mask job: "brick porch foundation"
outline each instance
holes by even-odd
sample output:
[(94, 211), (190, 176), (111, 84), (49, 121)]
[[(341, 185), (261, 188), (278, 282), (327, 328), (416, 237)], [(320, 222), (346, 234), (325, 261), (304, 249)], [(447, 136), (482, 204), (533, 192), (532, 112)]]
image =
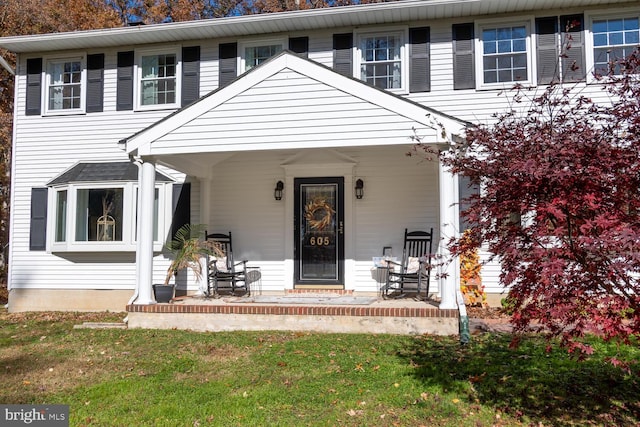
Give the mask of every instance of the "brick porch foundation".
[(423, 303), (415, 306), (370, 305), (366, 306), (310, 305), (295, 305), (277, 304), (273, 305), (217, 303), (218, 304), (175, 304), (127, 305), (129, 328), (179, 329), (205, 331), (260, 330), (283, 330), (352, 333), (428, 334), (439, 335), (456, 335), (458, 331), (458, 310), (441, 310)]

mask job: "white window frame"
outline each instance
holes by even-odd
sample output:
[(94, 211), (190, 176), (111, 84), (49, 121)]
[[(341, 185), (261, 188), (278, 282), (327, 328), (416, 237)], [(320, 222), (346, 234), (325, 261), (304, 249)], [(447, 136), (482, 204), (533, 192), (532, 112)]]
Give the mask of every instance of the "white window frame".
[(585, 12), (585, 24), (586, 28), (585, 53), (587, 73), (587, 82), (592, 83), (597, 82), (594, 76), (595, 66), (594, 50), (595, 48), (594, 43), (593, 22), (596, 21), (606, 19), (635, 18), (640, 19), (640, 11), (636, 8), (625, 8), (623, 9), (607, 10), (606, 12), (600, 11), (589, 11)]
[(275, 46), (279, 45), (281, 47), (281, 51), (287, 49), (288, 39), (284, 38), (272, 38), (270, 39), (264, 39), (243, 41), (242, 43), (239, 43), (238, 67), (239, 73), (237, 74), (242, 74), (250, 70), (246, 68), (246, 49), (249, 48), (265, 46)]
[(399, 88), (388, 88), (383, 90), (398, 94), (409, 94), (409, 52), (408, 48), (409, 38), (409, 30), (407, 26), (395, 26), (393, 27), (384, 27), (373, 29), (366, 29), (354, 31), (354, 40), (355, 40), (353, 52), (353, 74), (357, 79), (362, 80), (361, 70), (363, 53), (361, 47), (362, 39), (365, 37), (375, 36), (396, 35), (400, 36), (400, 72), (401, 84)]
[[(86, 55), (83, 53), (78, 55), (45, 57), (43, 73), (44, 83), (42, 86), (42, 111), (44, 111), (44, 115), (64, 115), (85, 114), (87, 82), (86, 84)], [(58, 109), (50, 109), (49, 105), (51, 82), (50, 65), (57, 63), (64, 63), (67, 62), (80, 62), (81, 75), (80, 88), (80, 108)]]
[[(47, 246), (48, 252), (135, 252), (137, 239), (136, 232), (136, 195), (138, 186), (138, 182), (104, 181), (106, 182), (80, 183), (71, 183), (52, 187), (48, 197)], [(79, 190), (107, 189), (108, 188), (118, 188), (123, 189), (122, 218), (122, 241), (76, 241), (76, 214)], [(153, 246), (154, 251), (161, 251), (171, 222), (171, 209), (172, 183), (156, 183), (155, 187), (158, 192), (158, 222), (157, 239), (154, 239)], [(65, 230), (65, 241), (56, 242), (57, 212), (57, 199), (60, 191), (67, 191), (67, 196)]]
[[(136, 50), (135, 53), (134, 107), (136, 111), (171, 109), (180, 108), (181, 103), (182, 69), (181, 46), (165, 46), (152, 49)], [(175, 72), (175, 99), (173, 103), (145, 105), (142, 104), (142, 58), (146, 56), (156, 56), (159, 55), (175, 55), (176, 59)]]
[[(484, 20), (476, 21), (474, 30), (476, 35), (475, 44), (476, 82), (478, 82), (478, 89), (509, 89), (518, 84), (529, 86), (535, 86), (537, 81), (536, 76), (536, 57), (535, 53), (537, 47), (532, 36), (532, 29), (535, 28), (533, 17), (525, 17), (521, 18), (508, 18), (497, 20)], [(484, 50), (483, 31), (488, 29), (508, 27), (524, 26), (527, 34), (526, 37), (527, 76), (526, 80), (513, 81), (507, 82), (484, 83)]]

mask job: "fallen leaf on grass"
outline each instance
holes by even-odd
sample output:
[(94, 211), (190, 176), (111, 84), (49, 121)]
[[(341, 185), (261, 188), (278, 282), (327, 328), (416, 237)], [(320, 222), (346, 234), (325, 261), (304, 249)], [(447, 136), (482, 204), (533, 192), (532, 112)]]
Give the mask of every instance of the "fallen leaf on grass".
[(363, 415), (364, 411), (362, 410), (357, 410), (351, 409), (346, 413), (350, 416), (358, 416)]

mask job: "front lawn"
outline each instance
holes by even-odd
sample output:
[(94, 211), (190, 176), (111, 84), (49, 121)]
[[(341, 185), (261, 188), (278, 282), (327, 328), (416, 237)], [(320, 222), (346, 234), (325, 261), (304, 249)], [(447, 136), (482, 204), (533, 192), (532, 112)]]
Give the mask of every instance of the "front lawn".
[(8, 314), (0, 313), (0, 368), (2, 372), (0, 403), (69, 404), (72, 426), (395, 426), (638, 425), (640, 421), (640, 369), (635, 365), (630, 374), (604, 361), (612, 356), (627, 360), (640, 360), (640, 349), (637, 345), (620, 347), (596, 341), (597, 354), (583, 362), (576, 362), (560, 350), (545, 353), (546, 341), (534, 336), (525, 339), (518, 350), (508, 349), (510, 335), (473, 335), (471, 345), (460, 347), (457, 338), (269, 332), (202, 333), (168, 330), (73, 329), (73, 325), (88, 321), (120, 321), (125, 314), (50, 313)]

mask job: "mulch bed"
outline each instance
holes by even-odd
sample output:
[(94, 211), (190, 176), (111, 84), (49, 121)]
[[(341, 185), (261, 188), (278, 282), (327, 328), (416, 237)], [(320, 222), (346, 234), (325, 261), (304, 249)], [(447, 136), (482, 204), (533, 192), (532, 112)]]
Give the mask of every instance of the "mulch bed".
[(494, 319), (502, 319), (507, 320), (511, 317), (504, 312), (502, 308), (492, 307), (488, 307), (466, 306), (467, 313), (469, 318)]

